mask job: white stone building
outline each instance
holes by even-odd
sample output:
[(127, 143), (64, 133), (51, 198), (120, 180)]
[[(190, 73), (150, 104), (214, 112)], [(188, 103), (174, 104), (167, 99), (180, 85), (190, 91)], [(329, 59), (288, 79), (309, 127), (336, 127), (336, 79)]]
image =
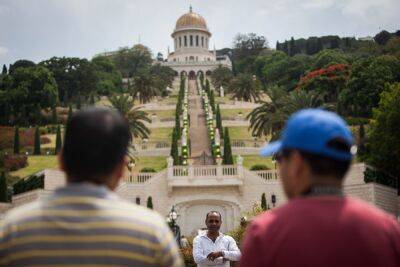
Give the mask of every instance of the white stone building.
[(205, 19), (200, 15), (192, 11), (190, 6), (190, 11), (182, 16), (177, 20), (175, 29), (171, 35), (174, 43), (174, 51), (169, 54), (166, 62), (162, 62), (162, 65), (170, 67), (175, 70), (177, 74), (186, 75), (193, 77), (201, 72), (204, 74), (210, 74), (212, 70), (220, 65), (231, 68), (232, 64), (228, 56), (217, 57), (216, 50), (210, 51), (210, 39), (212, 35), (207, 26)]
[[(255, 204), (260, 204), (261, 194), (266, 193), (267, 203), (271, 208), (282, 205), (286, 200), (279, 178), (275, 170), (265, 171), (250, 171), (243, 167), (239, 156), (238, 165), (186, 166), (172, 166), (171, 159), (168, 159), (168, 168), (158, 173), (142, 173), (134, 175), (127, 173), (117, 190), (117, 194), (130, 202), (145, 206), (148, 198), (152, 197), (154, 209), (164, 216), (167, 216), (173, 205), (179, 214), (178, 223), (181, 227), (183, 234), (189, 236), (195, 234), (197, 230), (204, 227), (204, 215), (211, 210), (217, 210), (222, 214), (223, 220), (222, 231), (226, 232), (238, 226), (243, 213), (251, 210)], [(397, 216), (400, 202), (396, 189), (374, 183), (364, 183), (364, 176), (365, 164), (354, 164), (345, 179), (344, 190), (347, 195), (362, 199), (392, 214)], [(0, 214), (11, 208), (48, 196), (54, 189), (65, 184), (65, 174), (58, 170), (44, 170), (44, 188), (13, 196), (11, 204), (0, 204)], [(272, 203), (273, 195), (277, 202)]]

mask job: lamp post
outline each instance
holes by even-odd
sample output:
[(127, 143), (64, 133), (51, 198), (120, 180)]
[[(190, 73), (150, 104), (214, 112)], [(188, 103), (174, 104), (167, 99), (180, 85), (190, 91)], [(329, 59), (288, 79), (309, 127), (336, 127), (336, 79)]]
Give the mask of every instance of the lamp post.
[(181, 241), (180, 243), (181, 237), (180, 227), (177, 224), (176, 222), (179, 216), (179, 215), (175, 209), (175, 208), (176, 207), (172, 206), (171, 210), (167, 216), (167, 221), (174, 235), (174, 237), (179, 247), (181, 247)]

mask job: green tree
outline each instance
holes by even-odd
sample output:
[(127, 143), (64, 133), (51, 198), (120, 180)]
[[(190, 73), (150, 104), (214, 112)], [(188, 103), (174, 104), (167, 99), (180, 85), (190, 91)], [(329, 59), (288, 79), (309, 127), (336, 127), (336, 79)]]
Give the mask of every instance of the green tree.
[(131, 48), (127, 48), (127, 47), (119, 49), (117, 53), (112, 56), (112, 61), (113, 60), (117, 68), (121, 73), (123, 77), (127, 78), (136, 76), (138, 72), (142, 71), (144, 69), (148, 69), (152, 63), (151, 52), (148, 48), (142, 45), (138, 44)]
[(366, 140), (365, 135), (365, 131), (364, 124), (360, 124), (359, 127), (358, 137), (357, 152), (358, 157), (363, 158), (366, 152), (365, 142)]
[(20, 144), (19, 127), (17, 126), (15, 127), (14, 144), (14, 154), (19, 154), (20, 152)]
[(283, 127), (287, 119), (295, 112), (302, 109), (308, 108), (329, 107), (324, 105), (322, 97), (314, 92), (298, 91), (297, 90), (287, 93), (283, 88), (277, 87), (270, 87), (266, 92), (270, 99), (270, 101), (262, 102), (262, 105), (254, 109), (247, 117), (250, 121), (250, 127), (252, 130), (252, 135), (260, 137), (271, 135), (271, 139), (274, 140), (278, 138)]
[(7, 68), (5, 64), (3, 64), (2, 73), (2, 75), (6, 75), (7, 73)]
[(209, 102), (211, 107), (214, 113), (215, 111), (215, 103), (214, 90), (211, 90), (210, 93), (210, 100)]
[(57, 127), (56, 139), (55, 150), (55, 154), (57, 154), (61, 151), (62, 145), (61, 128), (59, 124)]
[(223, 136), (223, 131), (222, 120), (221, 115), (220, 108), (219, 104), (217, 104), (216, 115), (216, 128), (219, 129), (220, 135), (221, 136)]
[(12, 74), (13, 74), (16, 69), (21, 68), (27, 68), (34, 67), (36, 65), (33, 61), (22, 59), (23, 60), (18, 60), (12, 64), (10, 65), (9, 69), (9, 73)]
[(47, 68), (52, 72), (58, 86), (59, 100), (65, 105), (77, 100), (78, 95), (86, 99), (91, 93), (96, 91), (98, 79), (95, 69), (95, 65), (90, 62), (86, 59), (74, 58), (69, 58), (65, 57), (61, 58), (54, 57), (50, 59), (40, 62), (39, 65)]
[(223, 160), (223, 164), (229, 165), (233, 164), (233, 160), (231, 144), (230, 140), (229, 131), (228, 127), (225, 127), (224, 134), (224, 151)]
[(138, 72), (134, 78), (133, 79), (133, 88), (132, 95), (133, 97), (138, 99), (141, 103), (146, 103), (151, 101), (151, 99), (159, 94), (159, 92), (154, 83), (154, 78), (148, 70), (143, 70), (139, 72)]
[(103, 56), (98, 56), (93, 58), (91, 62), (93, 66), (95, 73), (97, 77), (97, 81), (96, 90), (98, 94), (105, 95), (109, 95), (113, 93), (118, 93), (122, 92), (122, 76), (116, 67), (115, 64), (111, 58)]
[(372, 109), (378, 105), (380, 97), (380, 94), (383, 90), (386, 83), (394, 82), (395, 78), (392, 72), (392, 67), (391, 63), (387, 64), (383, 64), (385, 61), (378, 58), (370, 58), (366, 59), (362, 59), (353, 64), (352, 70), (346, 88), (339, 94), (338, 108), (341, 114), (345, 115), (369, 117), (372, 115)]
[(257, 78), (248, 74), (241, 74), (232, 80), (232, 81), (229, 88), (230, 92), (232, 92), (233, 98), (237, 98), (238, 100), (249, 101), (253, 101), (257, 102), (259, 99), (261, 87), (261, 84)]
[(69, 107), (67, 118), (67, 124), (70, 122), (73, 115), (73, 112), (71, 104)]
[(13, 71), (10, 87), (7, 91), (8, 93), (8, 102), (13, 108), (14, 116), (26, 120), (27, 115), (37, 114), (38, 107), (45, 108), (54, 106), (57, 100), (58, 93), (57, 90), (57, 84), (51, 72), (43, 66), (35, 66), (34, 67), (18, 68)]
[(148, 128), (145, 123), (150, 123), (151, 119), (148, 117), (148, 113), (139, 109), (142, 107), (134, 107), (133, 99), (129, 95), (121, 94), (117, 95), (117, 94), (109, 98), (111, 104), (128, 122), (131, 132), (134, 137), (148, 138), (150, 134), (150, 130)]
[(36, 126), (35, 132), (34, 143), (34, 150), (33, 154), (36, 155), (40, 155), (41, 153), (41, 146), (40, 133), (39, 126)]
[(166, 88), (171, 87), (175, 76), (175, 72), (172, 68), (165, 66), (160, 65), (162, 64), (156, 64), (151, 66), (150, 71), (151, 76), (152, 74), (154, 86), (157, 90), (160, 95), (161, 93), (161, 96), (167, 96), (169, 93)]
[(328, 67), (332, 65), (339, 64), (347, 64), (349, 63), (345, 55), (340, 50), (324, 49), (314, 56), (315, 57), (315, 61), (313, 65), (313, 69), (319, 69)]
[(233, 77), (232, 72), (230, 69), (221, 65), (220, 65), (215, 69), (214, 69), (211, 75), (211, 80), (213, 85), (215, 89), (219, 91), (221, 86), (224, 87), (228, 87)]
[(6, 179), (5, 172), (3, 171), (0, 176), (0, 202), (8, 202), (8, 198), (7, 189)]
[(55, 104), (52, 108), (52, 122), (53, 124), (57, 124), (58, 122), (57, 110)]
[(374, 39), (376, 43), (378, 43), (380, 45), (384, 45), (388, 42), (391, 37), (391, 35), (388, 31), (384, 30), (375, 35)]
[(153, 205), (152, 198), (150, 195), (147, 199), (147, 208), (152, 209), (153, 209)]
[(263, 211), (266, 211), (267, 210), (267, 206), (265, 193), (263, 193), (261, 197), (261, 207)]
[(400, 83), (396, 83), (391, 85), (387, 84), (384, 91), (381, 94), (379, 105), (374, 111), (373, 116), (373, 121), (367, 145), (367, 149), (368, 153), (367, 158), (367, 162), (373, 166), (387, 173), (397, 177), (400, 172), (400, 139), (398, 138), (400, 135), (400, 129), (398, 126), (400, 122), (400, 111), (399, 107), (400, 99)]

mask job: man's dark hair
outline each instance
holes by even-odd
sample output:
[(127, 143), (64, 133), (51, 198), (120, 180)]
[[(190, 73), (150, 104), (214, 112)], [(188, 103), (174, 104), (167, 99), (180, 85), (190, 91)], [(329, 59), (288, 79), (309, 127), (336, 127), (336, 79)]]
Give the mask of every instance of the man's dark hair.
[(62, 158), (64, 166), (69, 182), (82, 182), (86, 181), (100, 184), (104, 184), (117, 165), (122, 162), (128, 151), (128, 147), (131, 141), (131, 134), (126, 120), (118, 113), (108, 108), (100, 108), (92, 107), (75, 113), (67, 124), (62, 153)]
[(222, 217), (220, 213), (221, 212), (215, 211), (209, 211), (206, 215), (206, 222), (207, 220), (209, 216), (209, 215), (214, 214), (220, 215), (219, 216), (221, 221), (222, 221)]
[[(307, 163), (310, 166), (312, 174), (316, 176), (334, 176), (337, 180), (342, 180), (349, 169), (351, 164), (351, 160), (346, 161), (338, 160), (328, 157), (296, 149), (283, 149), (282, 154), (283, 157), (288, 157), (293, 150), (297, 150)], [(327, 146), (336, 150), (349, 153), (352, 147), (344, 141), (340, 139), (334, 139), (328, 142)]]

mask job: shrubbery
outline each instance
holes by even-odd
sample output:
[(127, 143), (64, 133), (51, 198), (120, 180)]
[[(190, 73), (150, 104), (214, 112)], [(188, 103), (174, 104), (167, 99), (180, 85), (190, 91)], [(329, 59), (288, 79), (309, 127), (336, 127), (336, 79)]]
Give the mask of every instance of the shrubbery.
[(14, 195), (23, 193), (37, 189), (43, 189), (44, 187), (44, 174), (38, 176), (37, 175), (33, 175), (26, 179), (22, 179), (17, 182), (13, 185), (13, 193)]
[(257, 164), (253, 165), (250, 169), (252, 171), (256, 171), (267, 170), (271, 169), (269, 167), (263, 164)]
[(4, 158), (4, 168), (8, 171), (15, 171), (22, 168), (26, 167), (28, 165), (27, 158), (26, 156), (22, 155), (5, 155)]

